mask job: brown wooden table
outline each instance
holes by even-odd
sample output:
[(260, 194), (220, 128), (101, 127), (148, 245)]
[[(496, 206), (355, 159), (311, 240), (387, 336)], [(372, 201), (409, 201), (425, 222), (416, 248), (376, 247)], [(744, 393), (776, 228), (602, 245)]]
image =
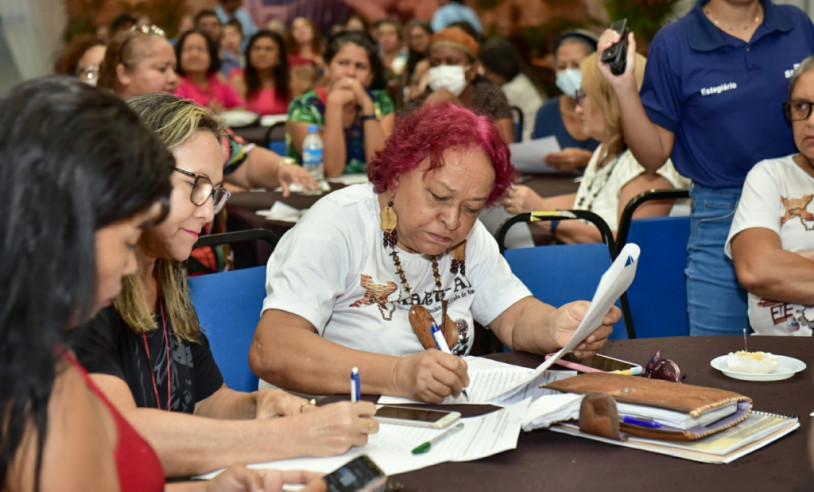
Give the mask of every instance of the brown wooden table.
[[(473, 462), (446, 463), (394, 476), (395, 480), (414, 490), (425, 491), (593, 491), (636, 491), (659, 492), (684, 491), (775, 491), (814, 490), (807, 445), (811, 424), (809, 414), (814, 408), (814, 384), (811, 379), (814, 360), (814, 339), (795, 337), (750, 337), (749, 350), (761, 350), (797, 358), (805, 362), (809, 368), (787, 380), (775, 382), (752, 382), (730, 379), (708, 365), (714, 357), (742, 348), (741, 337), (682, 337), (610, 341), (602, 352), (620, 358), (645, 364), (658, 348), (663, 356), (674, 360), (687, 375), (686, 383), (716, 387), (738, 392), (751, 397), (756, 410), (798, 415), (802, 426), (791, 434), (728, 465), (705, 464), (612, 445), (544, 430), (521, 432), (517, 449)], [(541, 357), (520, 353), (504, 353), (489, 357), (533, 368), (541, 362)], [(489, 407), (460, 405), (454, 407), (466, 416), (482, 413)]]

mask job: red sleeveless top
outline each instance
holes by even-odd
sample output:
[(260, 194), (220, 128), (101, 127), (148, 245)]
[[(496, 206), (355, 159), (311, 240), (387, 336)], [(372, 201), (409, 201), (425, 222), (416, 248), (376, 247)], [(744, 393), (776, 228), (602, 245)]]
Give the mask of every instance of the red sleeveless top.
[(164, 491), (165, 479), (163, 468), (155, 452), (150, 446), (123, 417), (91, 380), (83, 366), (68, 352), (64, 352), (62, 356), (81, 373), (87, 386), (108, 408), (115, 422), (117, 431), (116, 460), (121, 492), (139, 492)]

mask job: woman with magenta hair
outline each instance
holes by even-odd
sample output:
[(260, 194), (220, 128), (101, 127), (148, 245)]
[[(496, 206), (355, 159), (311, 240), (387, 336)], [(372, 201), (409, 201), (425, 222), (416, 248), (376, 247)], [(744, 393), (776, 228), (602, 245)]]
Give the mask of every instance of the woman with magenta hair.
[[(346, 393), (352, 367), (360, 369), (363, 393), (394, 395), (435, 403), (450, 395), (458, 396), (469, 383), (466, 363), (458, 356), (468, 354), (474, 340), (474, 321), (488, 327), (511, 349), (543, 354), (559, 349), (570, 339), (589, 305), (586, 301), (575, 301), (558, 309), (533, 298), (527, 288), (512, 274), (493, 238), (477, 219), (482, 208), (495, 204), (511, 184), (514, 176), (507, 147), (491, 120), (449, 103), (426, 104), (398, 120), (392, 136), (367, 167), (371, 183), (347, 187), (322, 198), (277, 246), (267, 266), (266, 297), (250, 354), (250, 364), (257, 375), (275, 385), (310, 394)], [(575, 350), (580, 358), (594, 353), (603, 346), (621, 312), (613, 307), (595, 330)], [(437, 351), (429, 329), (434, 322), (440, 326), (452, 354)]]

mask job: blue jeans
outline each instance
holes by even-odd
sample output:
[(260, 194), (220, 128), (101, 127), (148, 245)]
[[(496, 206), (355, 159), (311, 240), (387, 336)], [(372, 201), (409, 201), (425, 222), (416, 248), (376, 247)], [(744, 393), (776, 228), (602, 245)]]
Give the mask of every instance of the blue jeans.
[(688, 264), (686, 269), (687, 287), (688, 315), (691, 335), (716, 335), (741, 334), (744, 328), (749, 329), (746, 292), (738, 283), (732, 261), (724, 254), (724, 247), (741, 192), (741, 187), (721, 188), (712, 188), (693, 183), (689, 189), (692, 201), (690, 238), (687, 246)]

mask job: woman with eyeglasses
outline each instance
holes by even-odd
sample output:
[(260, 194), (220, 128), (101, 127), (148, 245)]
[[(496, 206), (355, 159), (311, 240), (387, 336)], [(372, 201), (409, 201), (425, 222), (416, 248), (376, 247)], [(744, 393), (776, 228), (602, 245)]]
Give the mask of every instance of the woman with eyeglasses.
[(94, 381), (155, 448), (169, 477), (193, 475), (237, 463), (247, 463), (302, 456), (341, 454), (354, 445), (363, 445), (378, 426), (371, 418), (376, 406), (366, 402), (355, 403), (345, 402), (316, 408), (307, 401), (279, 390), (263, 390), (251, 393), (236, 392), (225, 385), (189, 298), (185, 263), (203, 227), (224, 204), (230, 193), (223, 188), (222, 153), (218, 138), (222, 132), (211, 112), (193, 102), (159, 92), (130, 98), (128, 103), (155, 134), (166, 144), (175, 158), (169, 216), (159, 225), (145, 231), (135, 247), (139, 265), (136, 274), (127, 278), (115, 304), (79, 331), (76, 344), (78, 357), (88, 368)]
[[(502, 202), (507, 211), (514, 214), (538, 210), (567, 209), (590, 210), (602, 217), (615, 234), (618, 227), (619, 218), (628, 202), (642, 192), (654, 189), (670, 189), (685, 185), (687, 181), (678, 175), (669, 160), (654, 172), (646, 171), (637, 161), (627, 147), (625, 134), (622, 129), (619, 105), (608, 83), (601, 75), (596, 65), (597, 54), (593, 53), (581, 62), (582, 86), (576, 93), (578, 113), (582, 119), (585, 133), (601, 143), (592, 155), (576, 193), (547, 198), (542, 198), (527, 186), (519, 185), (509, 190)], [(549, 231), (553, 239), (565, 243), (577, 243), (600, 242), (602, 238), (597, 228), (581, 221), (569, 220), (561, 223), (545, 221), (535, 224)], [(667, 215), (672, 207), (672, 200), (649, 201), (634, 212), (634, 218)], [(637, 54), (635, 58), (635, 72), (638, 85), (642, 82), (646, 58)]]
[(778, 158), (764, 160), (756, 164), (747, 175), (725, 247), (726, 254), (732, 259), (739, 282), (748, 292), (748, 318), (753, 331), (762, 335), (812, 336), (814, 328), (814, 205), (814, 119), (811, 114), (814, 103), (814, 57), (809, 56), (798, 66), (790, 80), (789, 99), (784, 105), (787, 118), (791, 121), (793, 138), (798, 153)]
[[(141, 125), (137, 116), (118, 98), (68, 77), (48, 77), (25, 82), (0, 99), (0, 130), (9, 137), (0, 142), (0, 180), (6, 184), (6, 199), (0, 202), (0, 213), (4, 218), (4, 239), (0, 243), (0, 265), (4, 286), (0, 307), (0, 374), (4, 375), (0, 397), (0, 491), (156, 491), (165, 489), (165, 475), (151, 439), (142, 437), (102, 392), (68, 348), (75, 327), (112, 303), (121, 288), (122, 276), (137, 272), (135, 247), (144, 229), (160, 222), (167, 212), (173, 160), (163, 143)], [(166, 490), (201, 490), (218, 491), (279, 490), (282, 481), (303, 482), (311, 477), (307, 474), (251, 471), (233, 467), (213, 481), (166, 485)], [(308, 490), (319, 490), (319, 482), (311, 483)]]
[[(631, 150), (646, 169), (654, 170), (669, 156), (679, 172), (691, 179), (691, 231), (688, 243), (687, 286), (688, 316), (691, 335), (739, 335), (748, 322), (746, 291), (739, 285), (733, 265), (723, 251), (746, 175), (756, 161), (791, 154), (795, 148), (779, 105), (787, 98), (788, 78), (801, 60), (814, 52), (814, 25), (809, 15), (793, 5), (778, 5), (770, 0), (698, 0), (688, 14), (658, 30), (648, 49), (649, 62), (641, 90), (636, 89), (629, 70), (617, 76), (603, 63), (600, 68), (619, 100)], [(598, 43), (599, 53), (619, 41), (619, 33), (606, 29)], [(637, 47), (633, 32), (628, 35), (628, 64)]]
[(509, 104), (504, 93), (487, 78), (478, 74), (478, 61), (479, 46), (476, 40), (459, 27), (448, 27), (432, 35), (429, 51), (429, 68), (427, 74), (428, 85), (425, 92), (409, 100), (404, 106), (403, 113), (409, 113), (425, 103), (449, 102), (491, 117), (505, 142), (510, 143), (515, 142), (515, 131)]

